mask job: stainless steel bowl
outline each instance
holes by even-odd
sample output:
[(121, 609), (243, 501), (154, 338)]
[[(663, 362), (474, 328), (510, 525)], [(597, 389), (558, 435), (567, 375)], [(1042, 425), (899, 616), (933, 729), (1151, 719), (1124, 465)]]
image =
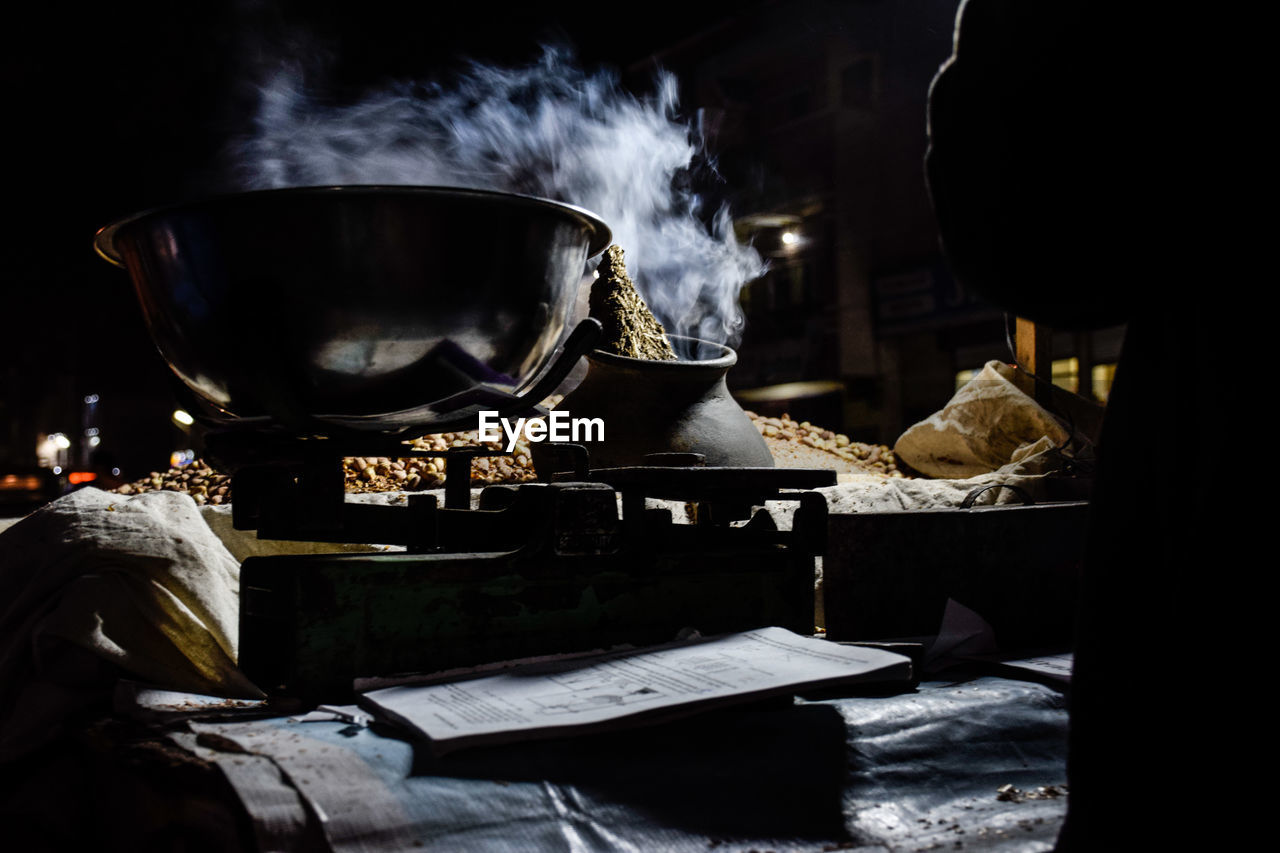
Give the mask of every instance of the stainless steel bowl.
[(426, 187), (341, 186), (249, 192), (144, 212), (104, 227), (96, 236), (95, 249), (104, 259), (128, 269), (152, 337), (165, 360), (214, 420), (279, 422), (299, 432), (321, 431), (318, 424), (382, 431), (449, 421), (487, 399), (503, 401), (521, 394), (546, 366), (566, 325), (588, 259), (607, 248), (611, 232), (601, 220), (585, 210), (544, 199), (483, 191)]

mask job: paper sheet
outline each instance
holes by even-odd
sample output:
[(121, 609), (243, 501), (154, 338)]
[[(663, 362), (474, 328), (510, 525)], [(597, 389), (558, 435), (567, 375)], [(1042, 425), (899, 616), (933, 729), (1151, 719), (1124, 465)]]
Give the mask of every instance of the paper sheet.
[(1059, 681), (1070, 682), (1073, 668), (1073, 652), (1053, 655), (1042, 655), (1030, 657), (1011, 659), (1002, 659), (998, 661), (1001, 665), (1042, 675)]
[(690, 643), (519, 669), (495, 676), (439, 685), (387, 688), (366, 693), (362, 703), (420, 731), (440, 747), (484, 740), (510, 740), (549, 735), (635, 716), (793, 692), (796, 688), (829, 685), (881, 677), (886, 679), (910, 677), (910, 661), (904, 656), (875, 649), (842, 646), (800, 636), (781, 628), (767, 628)]

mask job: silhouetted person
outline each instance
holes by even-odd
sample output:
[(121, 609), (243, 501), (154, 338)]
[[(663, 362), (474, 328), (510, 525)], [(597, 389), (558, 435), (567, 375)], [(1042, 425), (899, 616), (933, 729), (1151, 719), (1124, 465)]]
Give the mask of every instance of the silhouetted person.
[(969, 0), (961, 9), (955, 54), (933, 83), (929, 111), (931, 144), (926, 167), (945, 252), (959, 280), (1003, 309), (1057, 329), (1092, 329), (1127, 321), (1126, 336), (1099, 443), (1070, 702), (1069, 811), (1058, 849), (1080, 851), (1191, 849), (1202, 832), (1221, 846), (1240, 823), (1215, 812), (1210, 802), (1235, 779), (1218, 773), (1215, 753), (1234, 743), (1214, 656), (1230, 651), (1204, 627), (1208, 617), (1225, 613), (1223, 591), (1233, 576), (1197, 562), (1214, 531), (1203, 512), (1209, 500), (1198, 482), (1210, 459), (1195, 449), (1213, 441), (1220, 425), (1207, 422), (1216, 384), (1210, 382), (1207, 330), (1222, 301), (1188, 297), (1187, 283), (1199, 288), (1189, 239), (1206, 215), (1183, 200), (1197, 159), (1177, 160), (1193, 117), (1165, 109), (1179, 86), (1170, 70), (1181, 63), (1156, 17), (1141, 21), (1121, 4)]

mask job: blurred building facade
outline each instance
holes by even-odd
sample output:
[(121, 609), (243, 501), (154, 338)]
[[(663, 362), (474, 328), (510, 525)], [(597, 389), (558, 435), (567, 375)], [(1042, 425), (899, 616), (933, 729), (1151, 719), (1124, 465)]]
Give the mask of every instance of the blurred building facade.
[[(958, 377), (992, 359), (1012, 360), (1004, 315), (965, 291), (951, 276), (943, 259), (924, 177), (927, 96), (931, 79), (950, 54), (958, 0), (863, 0), (859, 2), (784, 1), (755, 4), (631, 67), (634, 78), (664, 67), (679, 77), (688, 110), (700, 110), (709, 149), (715, 154), (741, 238), (748, 239), (770, 260), (770, 272), (743, 291), (746, 328), (731, 382), (736, 390), (804, 381), (796, 393), (802, 396), (820, 380), (834, 380), (845, 388), (838, 427), (861, 440), (892, 443), (905, 427), (939, 409), (955, 389)], [(1055, 336), (1052, 349), (1059, 384), (1092, 394), (1093, 366), (1115, 363), (1123, 330), (1113, 329), (1085, 336)], [(1072, 358), (1083, 381), (1068, 373)]]

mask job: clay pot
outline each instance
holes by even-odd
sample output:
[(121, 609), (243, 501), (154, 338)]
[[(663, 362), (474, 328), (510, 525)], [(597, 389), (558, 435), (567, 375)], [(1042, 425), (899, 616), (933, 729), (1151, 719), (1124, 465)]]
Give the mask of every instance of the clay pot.
[[(584, 381), (556, 407), (574, 418), (601, 418), (604, 423), (604, 440), (586, 442), (592, 468), (620, 467), (645, 464), (646, 453), (702, 453), (708, 466), (774, 467), (774, 461), (760, 433), (728, 391), (725, 377), (738, 358), (731, 347), (697, 339), (669, 336), (677, 350), (694, 354), (692, 360), (658, 361), (630, 358), (596, 350), (587, 354), (588, 370)], [(535, 444), (535, 467), (540, 455)]]

